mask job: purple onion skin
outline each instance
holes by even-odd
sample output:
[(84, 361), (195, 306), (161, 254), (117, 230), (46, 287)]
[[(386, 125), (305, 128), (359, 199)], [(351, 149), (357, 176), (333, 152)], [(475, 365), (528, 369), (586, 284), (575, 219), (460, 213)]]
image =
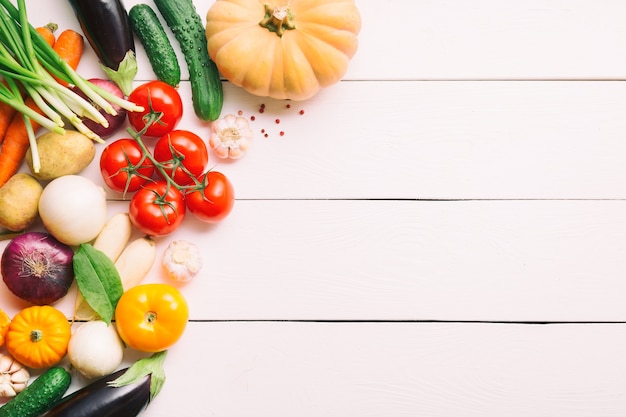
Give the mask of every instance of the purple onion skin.
[[(109, 123), (109, 127), (105, 127), (98, 123), (88, 118), (83, 118), (83, 123), (91, 130), (99, 136), (104, 139), (108, 138), (117, 132), (122, 126), (126, 120), (127, 112), (126, 110), (114, 104), (113, 107), (116, 111), (118, 115), (110, 115), (96, 105), (79, 89), (75, 87), (72, 89), (79, 95), (91, 103), (95, 107), (99, 109), (101, 114), (106, 118)], [(121, 98), (124, 98), (124, 94), (118, 86), (113, 81), (99, 78), (91, 78), (88, 81), (112, 93)]]
[(3, 280), (11, 292), (18, 297), (32, 304), (39, 305), (53, 304), (66, 295), (74, 279), (73, 260), (74, 253), (71, 247), (58, 241), (51, 234), (43, 232), (27, 232), (14, 238), (7, 246), (2, 255), (0, 266)]

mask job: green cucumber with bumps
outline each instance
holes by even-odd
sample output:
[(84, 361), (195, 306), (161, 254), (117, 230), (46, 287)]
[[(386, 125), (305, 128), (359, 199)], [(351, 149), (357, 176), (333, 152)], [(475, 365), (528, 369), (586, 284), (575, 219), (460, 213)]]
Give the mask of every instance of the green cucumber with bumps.
[(178, 87), (181, 79), (181, 72), (177, 56), (171, 43), (154, 10), (148, 4), (136, 4), (128, 11), (131, 28), (143, 46), (153, 71), (158, 79), (174, 87)]
[(189, 80), (191, 85), (192, 99), (194, 111), (199, 118), (205, 121), (213, 121), (219, 118), (223, 104), (223, 93), (220, 75), (216, 64), (209, 58), (205, 28), (192, 0), (154, 0), (156, 6), (179, 43), (189, 71)]
[(39, 417), (58, 403), (59, 403), (68, 389), (71, 383), (71, 375), (67, 370), (58, 366), (48, 368), (48, 369), (40, 375), (22, 391), (0, 408), (0, 417)]

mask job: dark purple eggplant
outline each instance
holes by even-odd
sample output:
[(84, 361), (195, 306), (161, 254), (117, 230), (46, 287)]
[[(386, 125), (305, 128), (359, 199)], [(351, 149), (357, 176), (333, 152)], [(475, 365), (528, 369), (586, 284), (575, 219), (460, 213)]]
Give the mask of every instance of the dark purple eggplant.
[(120, 0), (68, 0), (74, 11), (83, 32), (89, 43), (98, 57), (103, 68), (109, 77), (119, 85), (126, 96), (130, 93), (130, 85), (136, 74), (137, 70), (135, 56), (135, 47), (133, 34), (128, 15)]
[(108, 384), (126, 372), (126, 368), (97, 380), (66, 396), (55, 406), (41, 417), (135, 417), (146, 408), (150, 400), (151, 374), (144, 376), (137, 382), (119, 387), (114, 387)]

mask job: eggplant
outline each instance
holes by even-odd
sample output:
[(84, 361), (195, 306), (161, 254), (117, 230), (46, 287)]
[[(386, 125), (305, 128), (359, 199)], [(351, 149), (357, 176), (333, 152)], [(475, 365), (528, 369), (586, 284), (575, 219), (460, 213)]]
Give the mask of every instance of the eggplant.
[(135, 417), (146, 408), (150, 400), (151, 374), (146, 375), (134, 383), (113, 388), (109, 383), (125, 373), (128, 368), (125, 368), (97, 380), (66, 396), (62, 400), (41, 417)]
[(119, 85), (126, 96), (130, 93), (130, 86), (137, 72), (134, 38), (128, 14), (120, 0), (68, 0), (84, 34), (99, 60), (102, 67), (109, 77)]

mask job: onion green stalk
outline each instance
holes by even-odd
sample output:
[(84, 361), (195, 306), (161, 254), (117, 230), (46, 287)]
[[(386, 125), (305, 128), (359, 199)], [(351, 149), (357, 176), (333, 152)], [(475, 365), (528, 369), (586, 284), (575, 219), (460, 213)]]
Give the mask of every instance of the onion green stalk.
[[(36, 145), (36, 140), (31, 120), (45, 128), (63, 134), (65, 121), (69, 122), (80, 132), (94, 140), (103, 143), (102, 139), (83, 124), (82, 118), (88, 118), (107, 127), (107, 121), (99, 110), (115, 115), (114, 104), (128, 111), (142, 111), (142, 107), (96, 86), (81, 76), (66, 62), (57, 53), (37, 32), (35, 28), (29, 23), (25, 4), (25, 0), (17, 0), (17, 7), (9, 0), (0, 0), (0, 73), (6, 84), (0, 84), (0, 101), (13, 107), (25, 117), (33, 161), (33, 167), (36, 173), (40, 165)], [(77, 87), (88, 97), (87, 101), (71, 89), (60, 84), (54, 79), (53, 75)], [(24, 102), (23, 93), (32, 98), (44, 115), (29, 108)]]

